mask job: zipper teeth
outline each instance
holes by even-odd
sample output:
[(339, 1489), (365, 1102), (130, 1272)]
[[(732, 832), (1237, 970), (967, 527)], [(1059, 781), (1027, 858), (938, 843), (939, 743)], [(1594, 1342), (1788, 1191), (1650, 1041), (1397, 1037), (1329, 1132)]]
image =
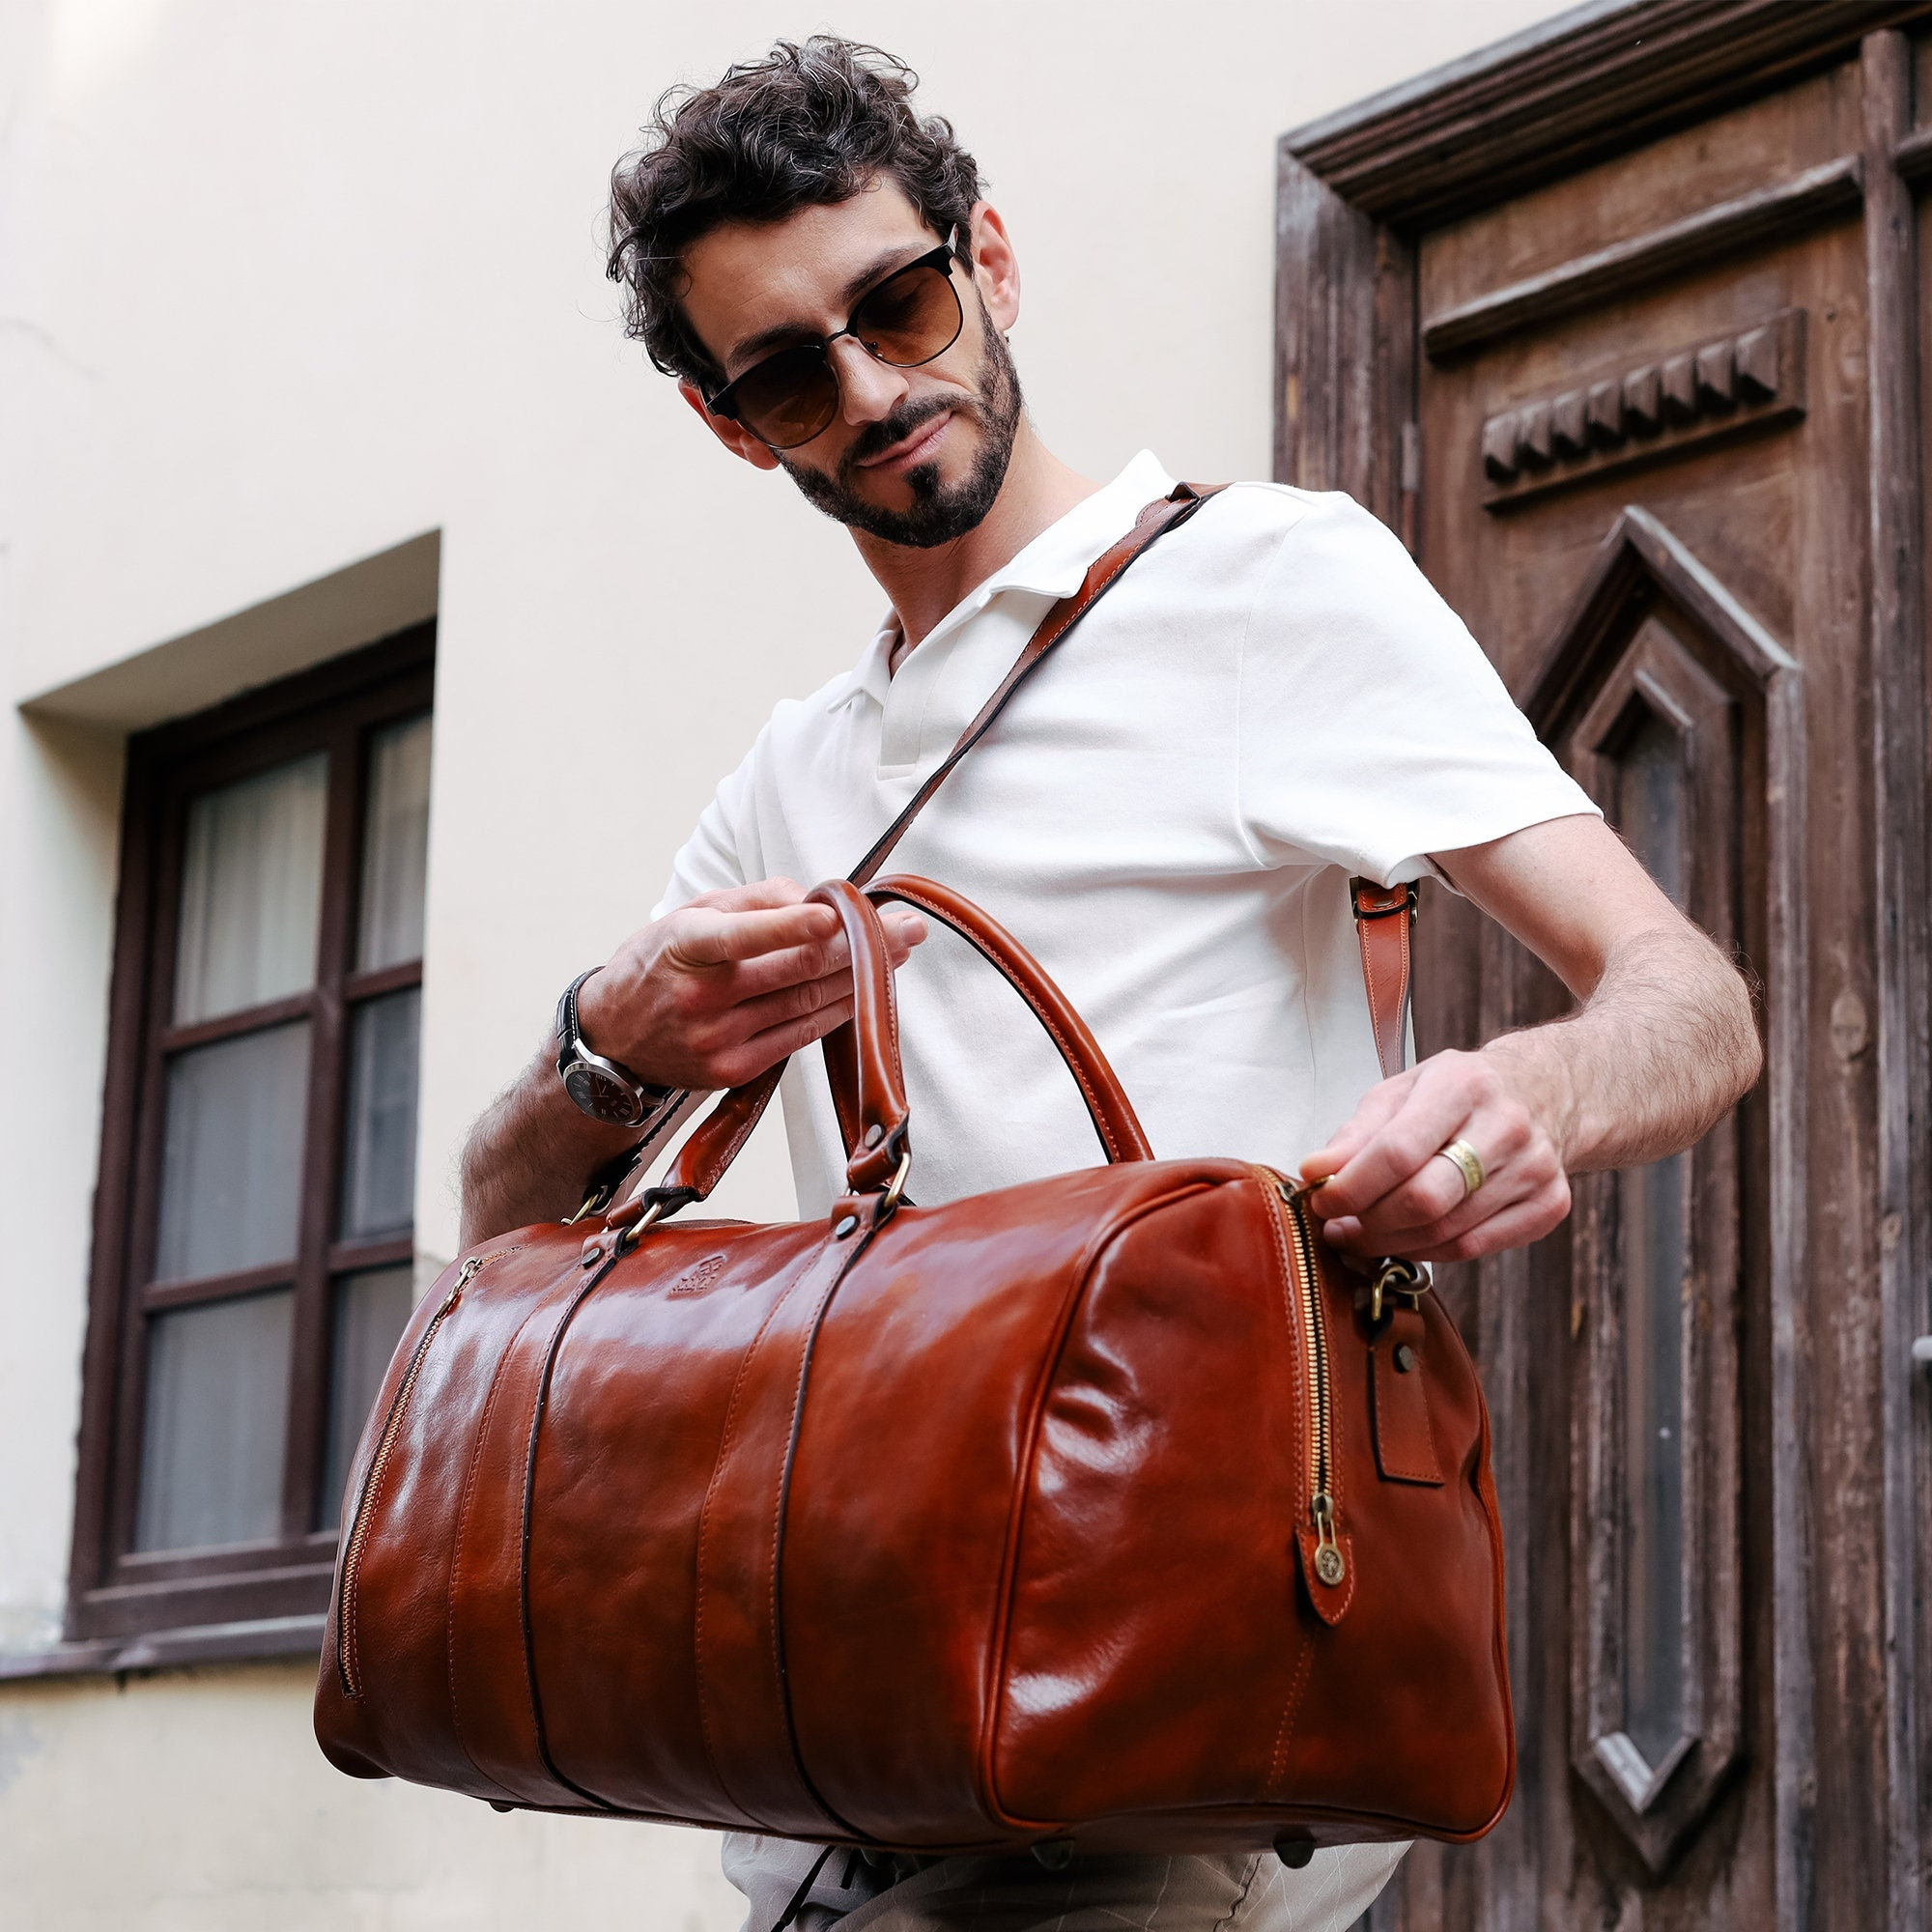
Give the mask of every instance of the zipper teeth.
[(1321, 1304), (1317, 1261), (1300, 1204), (1285, 1182), (1277, 1180), (1277, 1191), (1283, 1203), (1300, 1273), (1299, 1295), (1305, 1343), (1310, 1359), (1314, 1391), (1312, 1433), (1314, 1439), (1314, 1493), (1325, 1501), (1330, 1495), (1332, 1443), (1328, 1353), (1325, 1322)]
[(469, 1282), (485, 1265), (518, 1249), (514, 1247), (468, 1260), (421, 1336), (393, 1401), (358, 1500), (345, 1553), (337, 1646), (338, 1671), (346, 1695), (359, 1698), (361, 1688), (356, 1660), (356, 1596), (360, 1565), (369, 1531), (372, 1510), (412, 1394), (431, 1344)]

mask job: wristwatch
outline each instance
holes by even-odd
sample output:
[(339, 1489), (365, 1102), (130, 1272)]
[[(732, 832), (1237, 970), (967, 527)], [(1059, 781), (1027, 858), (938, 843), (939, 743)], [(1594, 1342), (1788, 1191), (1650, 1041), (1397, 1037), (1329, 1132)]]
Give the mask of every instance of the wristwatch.
[(641, 1080), (627, 1067), (589, 1049), (581, 1033), (577, 1002), (578, 990), (599, 968), (592, 968), (578, 977), (565, 990), (559, 1001), (554, 1030), (560, 1046), (555, 1067), (570, 1099), (588, 1117), (612, 1125), (635, 1126), (643, 1124), (675, 1091)]

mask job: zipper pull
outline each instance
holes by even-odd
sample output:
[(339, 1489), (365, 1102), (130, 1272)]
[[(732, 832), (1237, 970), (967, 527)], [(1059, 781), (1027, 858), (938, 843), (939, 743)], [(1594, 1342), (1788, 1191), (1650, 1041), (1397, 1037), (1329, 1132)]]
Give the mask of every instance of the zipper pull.
[(465, 1261), (458, 1276), (449, 1289), (438, 1312), (438, 1319), (447, 1315), (459, 1299), (464, 1290), (484, 1264), (484, 1258), (472, 1257)]
[(1347, 1574), (1346, 1558), (1335, 1538), (1333, 1505), (1329, 1495), (1322, 1491), (1314, 1497), (1312, 1507), (1317, 1538), (1314, 1565), (1317, 1577), (1322, 1584), (1331, 1587), (1341, 1584)]

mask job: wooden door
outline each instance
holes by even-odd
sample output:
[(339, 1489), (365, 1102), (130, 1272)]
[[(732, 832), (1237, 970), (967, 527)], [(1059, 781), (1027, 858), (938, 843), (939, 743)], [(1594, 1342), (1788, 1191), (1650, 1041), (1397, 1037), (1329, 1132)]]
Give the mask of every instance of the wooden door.
[[(1284, 150), (1281, 469), (1292, 481), (1352, 488), (1403, 533), (1549, 743), (1686, 911), (1734, 952), (1757, 980), (1769, 1065), (1763, 1084), (1694, 1151), (1637, 1173), (1579, 1178), (1570, 1225), (1534, 1250), (1445, 1273), (1443, 1288), (1478, 1352), (1495, 1421), (1520, 1762), (1517, 1801), (1494, 1835), (1467, 1852), (1420, 1847), (1373, 1919), (1392, 1927), (1920, 1926), (1926, 1906), (1928, 1370), (1913, 1358), (1928, 1316), (1926, 698), (1918, 271), (1914, 191), (1932, 156), (1932, 55), (1909, 35), (1918, 8), (1646, 2), (1613, 9), (1291, 139)], [(1561, 1014), (1568, 1000), (1549, 974), (1444, 891), (1425, 897), (1416, 1030), (1424, 1053)]]

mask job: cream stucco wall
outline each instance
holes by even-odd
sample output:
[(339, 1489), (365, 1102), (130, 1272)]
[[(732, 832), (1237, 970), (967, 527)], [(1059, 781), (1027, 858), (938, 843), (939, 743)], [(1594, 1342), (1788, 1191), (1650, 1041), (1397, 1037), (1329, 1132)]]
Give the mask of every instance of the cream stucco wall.
[[(771, 478), (726, 460), (616, 329), (596, 244), (603, 179), (662, 86), (827, 23), (903, 51), (978, 154), (1021, 248), (1028, 297), (1013, 343), (1038, 426), (1070, 461), (1105, 476), (1145, 442), (1187, 476), (1266, 473), (1274, 137), (1286, 128), (1548, 15), (1544, 0), (1029, 0), (947, 8), (856, 0), (834, 16), (757, 0), (671, 7), (661, 0), (13, 0), (0, 14), (0, 1653), (52, 1641), (64, 1591), (112, 912), (121, 733), (358, 637), (353, 600), (296, 602), (317, 633), (219, 621), (428, 532), (440, 532), (440, 661), (418, 1223), (426, 1250), (452, 1248), (451, 1155), (467, 1122), (531, 1045), (560, 981), (643, 918), (689, 821), (779, 696), (813, 687), (857, 652), (879, 603), (843, 538)], [(303, 1672), (261, 1666), (128, 1683), (0, 1687), (0, 1922), (18, 1927), (733, 1923), (703, 1838), (497, 1817), (451, 1799), (334, 1778), (308, 1744)], [(781, 1151), (767, 1137), (735, 1188), (741, 1209), (788, 1211)]]

